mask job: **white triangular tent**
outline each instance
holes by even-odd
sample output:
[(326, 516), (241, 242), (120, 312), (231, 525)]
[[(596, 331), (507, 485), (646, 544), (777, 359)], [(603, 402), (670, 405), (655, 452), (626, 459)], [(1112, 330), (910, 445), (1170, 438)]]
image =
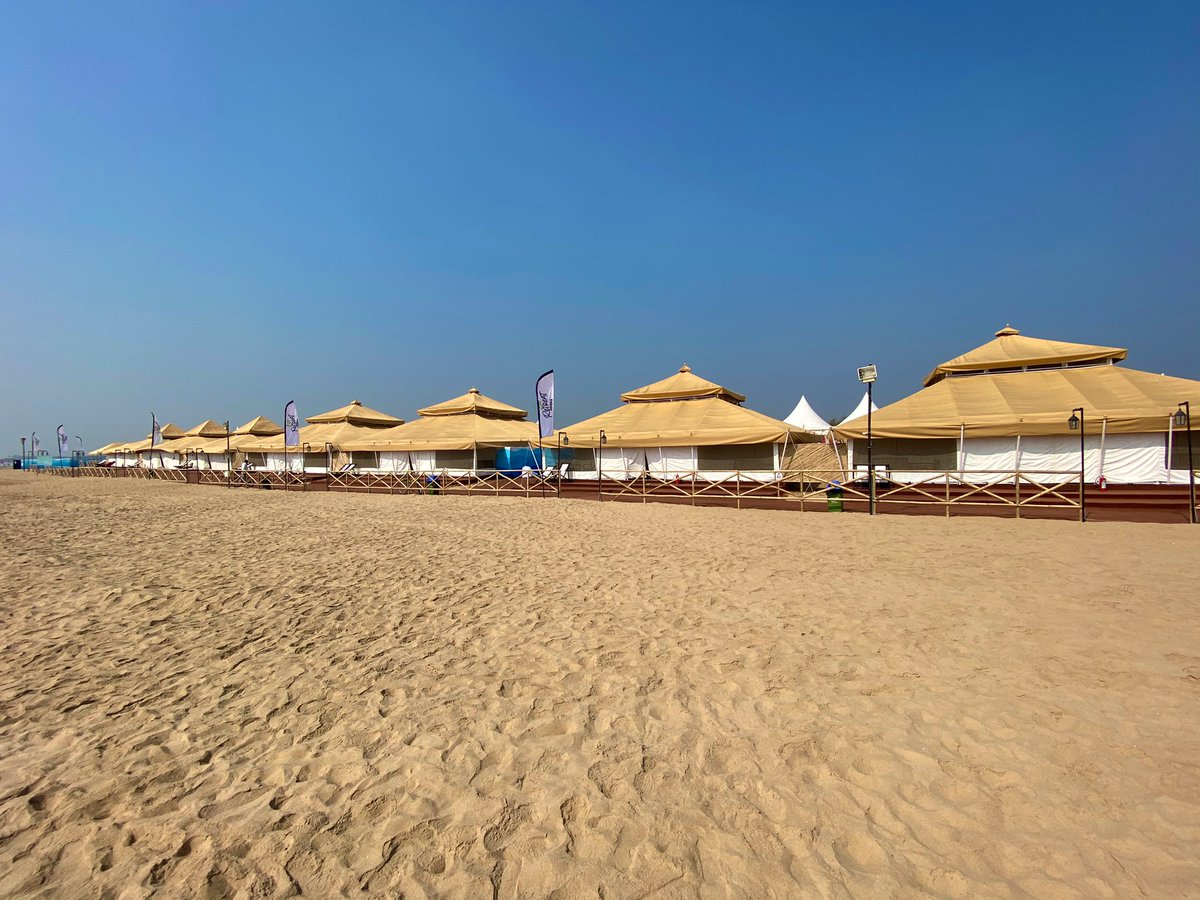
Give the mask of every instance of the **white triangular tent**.
[[(868, 408), (868, 393), (864, 391), (864, 395), (854, 410), (841, 421), (845, 422), (849, 422), (867, 414)], [(873, 401), (869, 404), (872, 412), (878, 411), (879, 407)]]
[(830, 429), (829, 423), (816, 413), (803, 395), (795, 408), (783, 421), (789, 424), (811, 433), (824, 435), (829, 433)]

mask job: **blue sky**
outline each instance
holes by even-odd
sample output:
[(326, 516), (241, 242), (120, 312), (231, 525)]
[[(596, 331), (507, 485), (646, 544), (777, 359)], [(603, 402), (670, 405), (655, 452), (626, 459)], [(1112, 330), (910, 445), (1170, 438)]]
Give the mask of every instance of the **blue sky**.
[(241, 422), (261, 413), (278, 421), (289, 398), (309, 415), (358, 399), (401, 417), (472, 387), (530, 409), (533, 378), (556, 368), (561, 422), (614, 407), (621, 392), (672, 373), (682, 363), (749, 396), (750, 406), (783, 417), (803, 392), (824, 416), (843, 416), (858, 401), (857, 364), (879, 364), (881, 402), (906, 396), (933, 365), (983, 342), (1008, 321), (1032, 335), (1129, 347), (1129, 366), (1198, 378), (1200, 325), (1200, 7), (1194, 3), (907, 4), (559, 3), (35, 3), (6, 8), (0, 46), (0, 453), (19, 449), (19, 434), (50, 435), (60, 421), (91, 445), (145, 433), (150, 409), (186, 428), (207, 417)]

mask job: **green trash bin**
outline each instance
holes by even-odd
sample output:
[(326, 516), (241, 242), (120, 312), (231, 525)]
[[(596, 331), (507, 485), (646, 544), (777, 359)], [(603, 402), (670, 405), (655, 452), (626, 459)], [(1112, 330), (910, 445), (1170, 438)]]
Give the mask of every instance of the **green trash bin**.
[(843, 512), (843, 500), (844, 492), (841, 486), (838, 482), (833, 482), (827, 490), (827, 508), (829, 512)]

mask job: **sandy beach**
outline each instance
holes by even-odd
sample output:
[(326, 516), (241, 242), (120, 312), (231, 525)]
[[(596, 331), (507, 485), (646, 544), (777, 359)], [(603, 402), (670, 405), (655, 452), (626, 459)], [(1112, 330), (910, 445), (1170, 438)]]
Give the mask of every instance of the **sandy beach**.
[(1200, 891), (1200, 527), (834, 515), (569, 501), (237, 491), (123, 479), (66, 479), (0, 473), (0, 895), (7, 897), (773, 897), (1190, 896)]

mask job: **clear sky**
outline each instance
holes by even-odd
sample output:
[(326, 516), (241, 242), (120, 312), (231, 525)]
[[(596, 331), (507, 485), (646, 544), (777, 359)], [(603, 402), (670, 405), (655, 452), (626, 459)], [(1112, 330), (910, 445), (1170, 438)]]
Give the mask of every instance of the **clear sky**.
[(0, 454), (19, 450), (18, 436), (37, 429), (45, 447), (60, 421), (90, 446), (146, 433), (150, 410), (186, 428), (207, 417), (240, 423), (260, 413), (279, 421), (289, 398), (310, 415), (356, 399), (401, 417), (472, 387), (531, 410), (534, 377), (557, 369), (560, 425), (616, 406), (620, 392), (666, 376), (682, 364), (749, 396), (749, 406), (782, 418), (803, 392), (824, 416), (845, 416), (861, 394), (854, 367), (878, 363), (881, 403), (908, 395), (933, 365), (983, 342), (1008, 321), (1031, 335), (1129, 347), (1132, 367), (1200, 378), (1200, 7), (1197, 3), (743, 3), (661, 2), (312, 3), (278, 2), (7, 4), (0, 35)]

